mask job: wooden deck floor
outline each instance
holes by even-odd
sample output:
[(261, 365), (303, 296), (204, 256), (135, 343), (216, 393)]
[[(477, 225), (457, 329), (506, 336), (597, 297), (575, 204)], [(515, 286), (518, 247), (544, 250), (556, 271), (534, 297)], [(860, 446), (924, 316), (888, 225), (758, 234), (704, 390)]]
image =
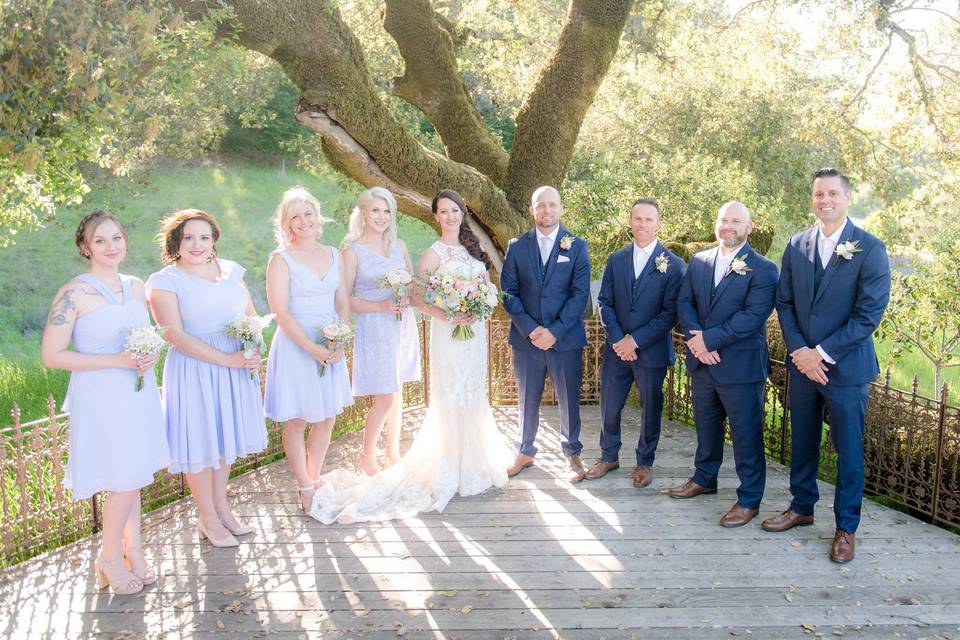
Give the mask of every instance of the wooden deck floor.
[[(729, 450), (718, 495), (683, 501), (669, 499), (664, 490), (690, 476), (695, 438), (689, 430), (665, 424), (653, 487), (640, 490), (630, 487), (632, 446), (625, 447), (624, 468), (601, 480), (573, 486), (555, 477), (563, 462), (558, 453), (555, 410), (546, 409), (539, 463), (502, 488), (477, 497), (453, 499), (446, 512), (377, 525), (325, 526), (298, 514), (292, 479), (283, 461), (233, 481), (237, 513), (258, 528), (238, 549), (215, 549), (196, 540), (194, 512), (189, 501), (176, 503), (146, 516), (147, 557), (160, 567), (161, 579), (138, 596), (116, 597), (96, 589), (91, 564), (99, 540), (91, 538), (28, 561), (0, 576), (0, 634), (5, 637), (240, 638), (658, 638), (960, 638), (960, 537), (867, 501), (855, 561), (844, 567), (830, 562), (826, 556), (833, 531), (832, 487), (824, 484), (817, 524), (782, 534), (765, 533), (756, 521), (738, 530), (721, 529), (716, 521), (735, 500), (736, 479)], [(788, 471), (771, 464), (761, 518), (782, 510), (788, 502)], [(598, 409), (584, 406), (585, 462), (596, 458)], [(328, 460), (333, 466), (356, 455), (359, 433), (335, 443)], [(496, 410), (501, 428), (512, 435), (516, 410)], [(625, 414), (626, 443), (635, 439), (638, 413)], [(416, 429), (420, 413), (406, 416), (406, 439)]]

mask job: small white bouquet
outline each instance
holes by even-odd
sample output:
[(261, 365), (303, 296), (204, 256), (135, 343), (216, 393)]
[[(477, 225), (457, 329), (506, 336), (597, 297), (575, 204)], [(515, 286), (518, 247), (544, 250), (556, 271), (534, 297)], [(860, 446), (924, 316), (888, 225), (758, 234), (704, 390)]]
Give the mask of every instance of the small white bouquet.
[[(438, 271), (428, 277), (424, 285), (424, 295), (425, 301), (445, 311), (449, 320), (458, 313), (465, 313), (483, 319), (491, 316), (501, 296), (495, 285), (489, 281), (484, 273), (471, 277), (458, 272), (442, 272)], [(476, 336), (470, 325), (456, 325), (451, 336), (458, 340), (467, 340)]]
[[(164, 338), (159, 328), (149, 325), (141, 327), (126, 329), (127, 335), (124, 351), (137, 358), (160, 354), (166, 345)], [(144, 385), (143, 371), (138, 370), (135, 391), (140, 392)]]
[[(398, 304), (400, 299), (408, 295), (407, 287), (413, 280), (413, 276), (403, 268), (397, 268), (386, 273), (378, 279), (377, 284), (380, 288), (389, 289), (392, 291), (393, 304)], [(396, 321), (402, 320), (402, 313), (396, 312)]]
[[(269, 314), (262, 316), (239, 316), (226, 326), (225, 330), (227, 334), (239, 340), (243, 344), (244, 357), (250, 358), (255, 350), (265, 350), (263, 331), (273, 321), (274, 315)], [(254, 379), (254, 371), (250, 370), (250, 379)]]
[[(338, 319), (337, 321), (325, 324), (317, 328), (326, 347), (334, 350), (345, 347), (351, 340), (353, 336), (353, 331), (350, 325)], [(318, 366), (318, 376), (323, 377), (326, 371), (326, 365), (321, 363)]]

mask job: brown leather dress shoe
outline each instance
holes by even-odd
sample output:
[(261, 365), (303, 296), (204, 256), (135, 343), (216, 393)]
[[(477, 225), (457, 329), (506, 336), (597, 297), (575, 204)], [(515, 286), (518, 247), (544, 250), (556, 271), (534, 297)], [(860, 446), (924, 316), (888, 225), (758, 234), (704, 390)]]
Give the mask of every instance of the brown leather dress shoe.
[(619, 469), (620, 465), (618, 460), (610, 462), (600, 459), (588, 470), (585, 473), (585, 478), (593, 480), (601, 478), (611, 471)]
[(566, 479), (571, 482), (581, 482), (585, 477), (586, 473), (579, 455), (567, 456), (569, 468)]
[(645, 487), (651, 484), (653, 479), (653, 475), (652, 468), (648, 466), (636, 465), (633, 470), (632, 481), (633, 486), (639, 488)]
[(702, 494), (717, 494), (717, 487), (710, 488), (700, 485), (692, 480), (687, 480), (683, 485), (669, 489), (668, 494), (670, 497), (680, 499), (687, 499), (695, 497)]
[(727, 528), (735, 528), (745, 525), (757, 515), (758, 509), (749, 509), (742, 506), (737, 502), (719, 521), (720, 525)]
[(519, 453), (518, 453), (514, 462), (507, 470), (508, 477), (512, 477), (518, 474), (526, 468), (534, 465), (534, 457)]
[(830, 560), (837, 563), (844, 564), (849, 562), (855, 558), (855, 535), (842, 530), (836, 530), (830, 553)]
[(766, 519), (761, 523), (761, 527), (766, 531), (771, 532), (782, 532), (797, 526), (808, 526), (813, 524), (814, 520), (814, 515), (801, 515), (792, 510), (792, 508), (789, 508), (780, 514)]

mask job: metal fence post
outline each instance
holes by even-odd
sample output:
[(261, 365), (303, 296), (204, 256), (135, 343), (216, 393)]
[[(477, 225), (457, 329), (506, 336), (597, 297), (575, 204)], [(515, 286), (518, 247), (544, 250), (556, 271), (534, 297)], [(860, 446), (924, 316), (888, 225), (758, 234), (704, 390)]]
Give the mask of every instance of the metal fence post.
[(932, 502), (931, 517), (934, 523), (938, 522), (940, 489), (943, 474), (946, 430), (946, 418), (948, 394), (948, 387), (946, 383), (941, 386), (938, 408), (938, 425), (934, 474)]

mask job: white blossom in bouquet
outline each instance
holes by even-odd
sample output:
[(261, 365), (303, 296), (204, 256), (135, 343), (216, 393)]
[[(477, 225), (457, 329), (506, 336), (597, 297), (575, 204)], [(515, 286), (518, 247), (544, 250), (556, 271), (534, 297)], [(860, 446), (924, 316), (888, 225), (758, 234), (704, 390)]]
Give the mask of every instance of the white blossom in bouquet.
[[(377, 285), (381, 288), (391, 290), (393, 302), (395, 305), (399, 303), (400, 299), (407, 296), (407, 287), (413, 280), (413, 276), (407, 271), (401, 268), (397, 268), (387, 272), (377, 280)], [(396, 321), (402, 320), (402, 313), (396, 312)]]
[[(156, 327), (149, 325), (145, 326), (127, 329), (127, 337), (123, 351), (137, 358), (148, 356), (159, 355), (167, 344), (160, 330)], [(139, 392), (143, 388), (144, 382), (143, 372), (138, 370), (135, 391)]]
[[(251, 316), (241, 315), (228, 324), (225, 329), (226, 333), (241, 342), (245, 358), (250, 358), (255, 350), (265, 350), (265, 343), (262, 332), (270, 325), (274, 318), (273, 313), (262, 316)], [(254, 372), (250, 370), (250, 378), (254, 379)]]
[[(349, 344), (353, 336), (353, 331), (350, 325), (340, 320), (317, 327), (326, 347), (333, 350), (342, 348)], [(326, 371), (326, 365), (319, 362), (318, 369), (318, 376), (323, 377)]]

